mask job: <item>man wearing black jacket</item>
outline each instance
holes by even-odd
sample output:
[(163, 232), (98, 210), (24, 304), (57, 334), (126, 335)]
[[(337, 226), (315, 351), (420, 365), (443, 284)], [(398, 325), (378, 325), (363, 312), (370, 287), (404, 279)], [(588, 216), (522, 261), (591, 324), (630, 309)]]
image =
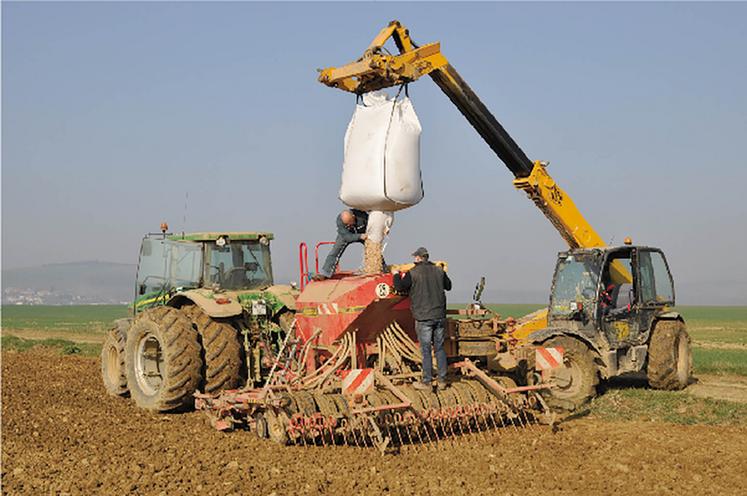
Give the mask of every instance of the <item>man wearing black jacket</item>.
[(368, 214), (363, 211), (355, 209), (345, 210), (338, 215), (336, 220), (337, 234), (335, 244), (326, 259), (322, 269), (313, 279), (320, 280), (331, 277), (335, 270), (345, 250), (349, 244), (357, 242), (364, 242), (367, 236), (365, 235), (368, 221)]
[(421, 246), (412, 254), (416, 265), (403, 276), (396, 272), (394, 276), (394, 287), (397, 292), (408, 292), (411, 300), (411, 311), (415, 320), (415, 328), (418, 338), (423, 361), (423, 373), (422, 382), (415, 383), (414, 388), (422, 390), (430, 390), (432, 386), (432, 346), (436, 356), (438, 371), (438, 389), (446, 388), (447, 358), (443, 347), (446, 321), (446, 298), (445, 291), (451, 290), (452, 285), (450, 279), (442, 268), (430, 262), (428, 251)]

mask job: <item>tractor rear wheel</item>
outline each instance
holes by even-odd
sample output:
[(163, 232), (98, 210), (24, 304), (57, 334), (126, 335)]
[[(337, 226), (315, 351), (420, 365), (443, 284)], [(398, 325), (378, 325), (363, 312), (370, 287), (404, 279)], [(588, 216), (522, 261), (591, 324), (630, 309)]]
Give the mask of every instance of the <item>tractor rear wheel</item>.
[(201, 338), (202, 347), (204, 352), (204, 379), (203, 388), (205, 393), (216, 393), (223, 390), (234, 389), (240, 385), (242, 370), (242, 350), (238, 333), (229, 320), (212, 318), (196, 305), (185, 308), (185, 309)]
[(127, 384), (127, 380), (125, 362), (125, 345), (128, 330), (132, 323), (132, 319), (117, 319), (113, 328), (109, 330), (102, 348), (101, 355), (101, 365), (102, 379), (107, 393), (113, 396), (126, 396), (129, 392)]
[(128, 383), (131, 396), (139, 407), (149, 410), (163, 412), (194, 406), (193, 394), (200, 385), (202, 363), (197, 333), (193, 328), (190, 321), (181, 310), (169, 307), (160, 307), (144, 311), (136, 318), (128, 336), (125, 348), (125, 359)]
[(563, 366), (550, 370), (551, 381), (555, 383), (555, 387), (545, 391), (543, 395), (548, 405), (555, 410), (571, 412), (577, 410), (596, 395), (596, 386), (598, 382), (598, 374), (597, 367), (594, 362), (594, 357), (588, 346), (579, 340), (569, 336), (559, 336), (546, 341), (542, 346), (549, 347), (559, 347), (563, 349)]
[(647, 376), (650, 388), (666, 390), (677, 390), (685, 388), (688, 384), (692, 373), (692, 362), (691, 341), (683, 322), (662, 320), (656, 323), (650, 339), (648, 354)]

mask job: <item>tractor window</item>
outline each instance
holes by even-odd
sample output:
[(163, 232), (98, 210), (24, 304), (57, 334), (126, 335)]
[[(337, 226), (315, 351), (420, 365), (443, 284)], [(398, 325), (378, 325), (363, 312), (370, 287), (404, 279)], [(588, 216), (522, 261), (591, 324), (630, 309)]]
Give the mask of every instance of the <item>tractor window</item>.
[(560, 259), (557, 265), (551, 301), (551, 313), (558, 315), (568, 315), (575, 312), (570, 303), (575, 303), (593, 300), (596, 294), (599, 270), (599, 257), (591, 255), (569, 255)]
[(674, 303), (674, 293), (670, 274), (663, 256), (660, 252), (647, 250), (640, 253), (641, 290), (643, 303)]
[(603, 272), (602, 283), (600, 287), (599, 303), (601, 308), (605, 313), (617, 310), (623, 310), (628, 309), (635, 302), (634, 287), (634, 273), (632, 262), (632, 250), (615, 253), (609, 257), (607, 264)]
[(206, 271), (206, 279), (209, 284), (217, 284), (224, 289), (255, 289), (272, 285), (272, 276), (269, 247), (257, 241), (237, 241), (226, 243), (223, 247), (213, 243), (208, 245), (209, 261)]
[(167, 258), (168, 252), (165, 240), (159, 239), (145, 238), (142, 243), (141, 247), (137, 278), (138, 292), (141, 295), (161, 291), (167, 284)]
[(170, 285), (174, 288), (193, 288), (200, 287), (200, 283), (202, 266), (202, 246), (198, 243), (191, 243), (175, 241), (167, 241), (166, 243), (169, 248), (171, 261), (170, 266)]

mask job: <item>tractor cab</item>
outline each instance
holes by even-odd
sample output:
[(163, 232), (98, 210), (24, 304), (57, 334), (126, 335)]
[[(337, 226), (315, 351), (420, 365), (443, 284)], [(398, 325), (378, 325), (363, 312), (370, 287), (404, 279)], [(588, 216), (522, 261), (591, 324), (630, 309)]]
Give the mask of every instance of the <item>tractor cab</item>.
[(657, 248), (626, 245), (618, 247), (569, 250), (559, 254), (552, 286), (548, 316), (548, 326), (567, 328), (579, 332), (604, 348), (613, 349), (642, 345), (647, 342), (654, 319), (675, 303), (672, 277), (663, 253)]
[(269, 244), (274, 235), (264, 232), (207, 232), (177, 235), (164, 233), (146, 235), (142, 241), (138, 265), (135, 304), (135, 311), (163, 304), (177, 293), (204, 287), (214, 293), (227, 292), (261, 291), (273, 285), (272, 265)]

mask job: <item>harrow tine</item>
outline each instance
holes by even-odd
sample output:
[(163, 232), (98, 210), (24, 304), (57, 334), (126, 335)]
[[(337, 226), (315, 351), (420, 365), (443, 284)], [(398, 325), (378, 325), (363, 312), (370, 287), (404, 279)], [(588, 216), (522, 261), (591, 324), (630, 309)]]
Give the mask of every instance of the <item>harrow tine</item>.
[(423, 429), (427, 438), (427, 443), (428, 445), (432, 444), (432, 440), (428, 431), (428, 425), (426, 420), (422, 419), (415, 418), (413, 421), (413, 426), (415, 429), (417, 435), (422, 443), (422, 437), (420, 433), (421, 428)]
[[(477, 405), (477, 419), (478, 423), (480, 421), (480, 417), (482, 417), (482, 423), (485, 424), (485, 430), (486, 432), (490, 430), (490, 424), (488, 424), (488, 419), (486, 415), (485, 414), (485, 410), (482, 405), (481, 403)], [(495, 421), (493, 424), (493, 428), (495, 429)]]
[(416, 443), (413, 440), (411, 430), (411, 426), (406, 424), (405, 424), (404, 428), (410, 445), (413, 445), (422, 444), (422, 442)]
[(357, 422), (352, 426), (351, 430), (355, 441), (356, 447), (361, 447), (360, 445), (357, 430), (358, 432), (358, 427)]
[(503, 434), (502, 433), (500, 429), (499, 429), (494, 417), (494, 414), (488, 410), (487, 405), (484, 405), (483, 414), (485, 417), (486, 425), (487, 423), (488, 418), (492, 424), (493, 428), (499, 436)]
[(535, 431), (535, 429), (532, 423), (530, 422), (525, 410), (522, 409), (521, 412), (525, 425), (525, 426), (528, 430)]
[(402, 446), (404, 443), (402, 439), (400, 427), (399, 425), (395, 425), (395, 432), (397, 433), (397, 437), (399, 441), (399, 445)]
[(475, 427), (481, 439), (486, 442), (488, 441), (487, 435), (484, 428), (480, 423), (479, 414), (473, 410), (473, 412), (467, 420), (469, 424), (474, 420)]
[(451, 424), (450, 419), (446, 419), (445, 418), (444, 423), (448, 428), (450, 432), (449, 436), (453, 446), (456, 444), (456, 436), (454, 432), (452, 422)]
[(322, 446), (325, 446), (326, 448), (325, 435), (325, 431), (323, 427), (323, 425), (319, 431), (319, 436), (321, 440)]

